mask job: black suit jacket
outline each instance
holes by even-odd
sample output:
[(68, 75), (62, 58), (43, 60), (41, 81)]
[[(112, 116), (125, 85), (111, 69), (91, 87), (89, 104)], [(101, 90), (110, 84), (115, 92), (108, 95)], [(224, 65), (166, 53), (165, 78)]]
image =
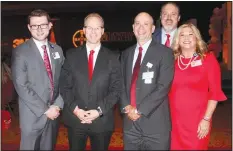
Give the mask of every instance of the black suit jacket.
[[(170, 114), (168, 98), (168, 92), (169, 92), (174, 73), (174, 59), (173, 54), (171, 49), (163, 45), (158, 43), (153, 39), (145, 55), (141, 64), (137, 82), (136, 85), (136, 98), (137, 108), (143, 115), (135, 122), (145, 134), (152, 134), (159, 133), (171, 130)], [(132, 74), (132, 65), (136, 44), (123, 52), (121, 60), (121, 68), (123, 76), (123, 86), (122, 95), (120, 103), (121, 105), (121, 109), (130, 104), (130, 89)], [(151, 84), (146, 84), (142, 78), (142, 74), (148, 70), (147, 65), (148, 62), (154, 65), (152, 67), (149, 71), (154, 72), (154, 76), (152, 80)], [(125, 114), (124, 117), (124, 130), (130, 130), (134, 121), (129, 120)]]
[[(119, 55), (102, 46), (101, 46), (95, 65), (91, 84), (89, 84), (88, 79), (88, 61), (87, 54), (86, 45), (84, 45), (79, 47), (68, 50), (65, 62), (62, 68), (61, 79), (61, 94), (64, 100), (63, 118), (65, 124), (71, 127), (81, 129), (88, 129), (94, 132), (98, 132), (111, 131), (114, 129), (114, 120), (113, 107), (117, 102), (119, 98), (121, 86), (120, 79), (121, 79), (120, 68)], [(104, 115), (94, 120), (92, 124), (82, 124), (78, 117), (76, 117), (73, 113), (76, 106), (84, 110), (97, 109), (97, 107), (100, 107)]]

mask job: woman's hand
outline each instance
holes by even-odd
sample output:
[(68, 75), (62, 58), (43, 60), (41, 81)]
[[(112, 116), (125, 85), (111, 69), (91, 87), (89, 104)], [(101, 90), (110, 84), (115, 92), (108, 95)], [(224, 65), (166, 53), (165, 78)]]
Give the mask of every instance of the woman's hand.
[(198, 132), (198, 138), (201, 139), (205, 137), (207, 137), (205, 136), (209, 133), (210, 127), (210, 121), (209, 121), (202, 119), (199, 124), (198, 127), (197, 134)]

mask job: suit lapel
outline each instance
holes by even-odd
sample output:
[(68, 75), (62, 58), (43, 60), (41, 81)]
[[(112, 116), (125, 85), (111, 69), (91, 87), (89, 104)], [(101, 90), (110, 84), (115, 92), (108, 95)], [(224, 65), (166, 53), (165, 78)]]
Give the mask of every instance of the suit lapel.
[(46, 72), (47, 74), (47, 71), (45, 67), (44, 62), (38, 48), (37, 47), (35, 43), (32, 38), (29, 40), (29, 44), (32, 51), (34, 51), (34, 52), (36, 56), (35, 58), (38, 59), (40, 65), (42, 70)]
[(95, 83), (98, 78), (98, 77), (101, 72), (101, 70), (106, 69), (106, 65), (107, 53), (103, 47), (101, 45), (101, 47), (97, 56), (96, 62), (94, 67), (93, 72), (91, 84), (92, 85)]
[(127, 87), (128, 85), (127, 90), (130, 90), (132, 75), (132, 70), (134, 55), (136, 47), (136, 44), (135, 47), (132, 47), (132, 50), (130, 50), (127, 61), (126, 73), (127, 77)]
[(49, 53), (51, 61), (52, 67), (53, 78), (54, 80), (56, 73), (55, 75), (56, 69), (56, 61), (53, 56), (53, 55), (56, 51), (55, 52), (54, 45), (53, 47), (51, 43), (48, 43), (49, 48), (49, 52), (51, 53)]
[[(151, 61), (151, 56), (152, 58), (155, 54), (155, 49), (154, 45), (155, 47), (155, 42), (152, 40), (144, 57), (141, 64), (139, 73), (138, 78), (139, 79), (142, 79), (142, 73), (146, 71), (145, 68), (146, 68), (146, 64), (147, 64), (150, 59)], [(137, 80), (139, 81), (141, 80)]]
[(81, 74), (82, 73), (84, 75), (85, 83), (89, 84), (88, 83), (88, 63), (87, 52), (86, 45), (84, 45), (80, 50), (78, 49), (76, 50), (80, 52), (75, 53), (77, 54), (77, 58), (76, 63), (77, 61), (77, 67)]

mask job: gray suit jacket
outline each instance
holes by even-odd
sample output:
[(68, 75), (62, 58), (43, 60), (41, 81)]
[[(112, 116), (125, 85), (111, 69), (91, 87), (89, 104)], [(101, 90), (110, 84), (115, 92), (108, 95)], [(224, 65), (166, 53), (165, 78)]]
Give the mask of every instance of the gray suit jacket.
[[(136, 97), (137, 109), (143, 114), (136, 122), (142, 131), (147, 134), (153, 134), (157, 133), (166, 132), (171, 129), (170, 114), (168, 99), (168, 92), (169, 92), (174, 73), (174, 59), (173, 54), (171, 49), (166, 47), (163, 45), (158, 43), (153, 39), (142, 61), (140, 69), (136, 86)], [(136, 44), (123, 52), (121, 60), (121, 66), (123, 77), (123, 91), (120, 103), (121, 105), (121, 109), (130, 104), (130, 90), (132, 74), (132, 65)], [(151, 84), (146, 84), (142, 78), (142, 74), (148, 70), (147, 66), (148, 62), (154, 65), (149, 70), (154, 72), (154, 76), (152, 80)], [(133, 121), (129, 120), (125, 114), (124, 117), (124, 130), (130, 130), (132, 126)]]
[[(14, 85), (17, 92), (19, 96), (19, 106), (20, 124), (20, 128), (23, 130), (30, 131), (34, 129), (42, 129), (45, 125), (48, 119), (44, 114), (47, 110), (51, 104), (50, 105), (51, 86), (50, 82), (43, 60), (39, 51), (37, 47), (32, 38), (21, 45), (13, 49), (12, 56), (12, 76)], [(63, 100), (59, 93), (59, 88), (58, 84), (61, 68), (62, 64), (63, 66), (64, 58), (63, 53), (61, 47), (55, 44), (49, 43), (50, 56), (51, 60), (54, 85), (53, 99), (54, 101), (53, 105), (56, 105), (63, 109)], [(58, 51), (60, 58), (54, 59), (53, 54)]]

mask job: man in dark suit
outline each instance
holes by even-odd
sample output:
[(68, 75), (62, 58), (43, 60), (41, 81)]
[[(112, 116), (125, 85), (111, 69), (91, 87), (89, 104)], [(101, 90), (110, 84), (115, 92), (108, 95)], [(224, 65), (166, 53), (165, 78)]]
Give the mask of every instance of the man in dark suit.
[(153, 37), (157, 42), (165, 45), (168, 47), (170, 47), (173, 41), (174, 34), (176, 33), (177, 29), (178, 23), (180, 20), (180, 11), (179, 7), (176, 3), (170, 2), (166, 3), (161, 7), (160, 17), (162, 26), (162, 28), (156, 28), (155, 33), (154, 31)]
[(138, 14), (135, 18), (133, 26), (133, 31), (137, 40), (137, 44), (130, 47), (123, 52), (121, 60), (121, 66), (123, 77), (123, 91), (121, 101), (120, 101), (122, 112), (125, 113), (123, 118), (124, 128), (124, 150), (168, 150), (170, 145), (170, 131), (171, 129), (170, 114), (168, 102), (168, 94), (173, 77), (174, 71), (174, 57), (171, 49), (166, 47), (163, 45), (158, 43), (152, 38), (152, 34), (155, 28), (153, 24), (153, 18), (147, 13), (143, 12)]
[(84, 26), (83, 30), (86, 37), (86, 44), (82, 46), (68, 50), (66, 57), (67, 57), (62, 70), (61, 77), (61, 93), (64, 98), (65, 103), (63, 112), (64, 122), (68, 129), (68, 135), (70, 150), (85, 150), (87, 139), (89, 136), (92, 149), (99, 150), (108, 150), (109, 145), (112, 133), (114, 129), (114, 119), (113, 108), (119, 98), (121, 86), (120, 79), (121, 79), (120, 68), (120, 64), (118, 58), (119, 55), (104, 47), (101, 43), (101, 37), (104, 33), (104, 20), (98, 13), (90, 13), (84, 20)]
[(43, 10), (38, 9), (31, 12), (31, 13), (28, 17), (28, 28), (32, 36), (32, 38), (14, 49), (12, 53), (12, 77), (15, 88), (19, 96), (19, 118), (21, 134), (20, 150), (53, 150), (55, 146), (58, 127), (58, 122), (57, 118), (59, 115), (60, 108), (63, 108), (63, 100), (59, 92), (59, 78), (62, 65), (64, 61), (63, 53), (61, 47), (55, 44), (49, 43), (47, 37), (52, 26), (49, 15)]

